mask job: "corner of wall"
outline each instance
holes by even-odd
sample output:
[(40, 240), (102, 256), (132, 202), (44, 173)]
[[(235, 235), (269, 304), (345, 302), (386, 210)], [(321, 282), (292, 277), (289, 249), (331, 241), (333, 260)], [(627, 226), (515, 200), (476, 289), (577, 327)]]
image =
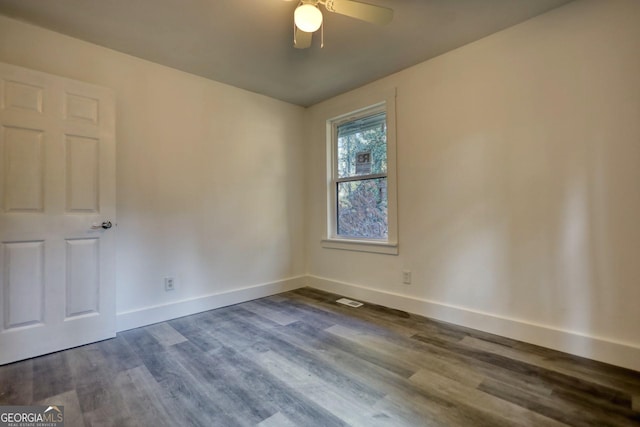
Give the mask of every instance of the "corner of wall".
[(306, 286), (306, 276), (298, 276), (292, 278), (233, 290), (175, 302), (147, 307), (124, 312), (117, 313), (117, 331), (120, 332), (202, 312), (273, 295)]

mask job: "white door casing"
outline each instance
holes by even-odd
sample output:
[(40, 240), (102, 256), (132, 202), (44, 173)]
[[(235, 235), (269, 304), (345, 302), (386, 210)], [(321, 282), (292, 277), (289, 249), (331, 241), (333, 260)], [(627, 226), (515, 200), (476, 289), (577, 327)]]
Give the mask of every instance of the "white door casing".
[(0, 365), (105, 339), (115, 336), (115, 229), (103, 229), (100, 224), (110, 221), (115, 226), (115, 98), (112, 90), (7, 64), (0, 63)]

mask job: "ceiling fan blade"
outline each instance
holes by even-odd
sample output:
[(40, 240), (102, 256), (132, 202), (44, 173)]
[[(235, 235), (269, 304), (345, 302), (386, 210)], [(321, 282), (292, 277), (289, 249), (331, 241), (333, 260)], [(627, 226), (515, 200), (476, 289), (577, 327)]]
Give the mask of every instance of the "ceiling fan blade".
[(296, 27), (295, 28), (294, 48), (303, 49), (311, 47), (312, 37), (313, 33), (303, 31)]
[(350, 0), (335, 0), (326, 3), (327, 10), (361, 20), (377, 24), (387, 24), (393, 19), (393, 10), (388, 8)]

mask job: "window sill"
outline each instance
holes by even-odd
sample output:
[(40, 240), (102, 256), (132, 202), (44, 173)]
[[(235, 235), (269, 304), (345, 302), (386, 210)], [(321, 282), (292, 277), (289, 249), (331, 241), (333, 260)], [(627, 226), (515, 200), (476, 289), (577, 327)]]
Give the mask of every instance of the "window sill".
[(393, 255), (398, 255), (398, 244), (396, 243), (377, 241), (351, 240), (349, 239), (323, 239), (321, 242), (323, 248), (343, 250), (384, 254)]

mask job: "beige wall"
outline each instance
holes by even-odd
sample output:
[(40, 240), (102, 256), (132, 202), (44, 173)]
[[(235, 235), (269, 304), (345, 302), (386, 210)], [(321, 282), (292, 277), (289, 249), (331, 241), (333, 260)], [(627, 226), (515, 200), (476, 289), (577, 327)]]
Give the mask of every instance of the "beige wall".
[[(290, 278), (304, 273), (303, 228), (303, 109), (292, 105), (158, 65), (0, 16), (0, 61), (114, 88), (117, 99), (117, 311), (123, 312)], [(177, 277), (177, 290), (168, 293), (164, 291), (163, 278), (166, 274)]]
[[(412, 308), (453, 321), (597, 357), (588, 350), (559, 345), (535, 336), (559, 330), (640, 349), (640, 223), (640, 2), (636, 0), (582, 0), (566, 6), (311, 108), (309, 114), (311, 151), (309, 156), (307, 258), (311, 284), (389, 303)], [(343, 112), (341, 106), (392, 87), (397, 87), (397, 129), (399, 224), (399, 257), (321, 248), (325, 208), (325, 119)], [(413, 271), (413, 285), (401, 285), (401, 270)]]

